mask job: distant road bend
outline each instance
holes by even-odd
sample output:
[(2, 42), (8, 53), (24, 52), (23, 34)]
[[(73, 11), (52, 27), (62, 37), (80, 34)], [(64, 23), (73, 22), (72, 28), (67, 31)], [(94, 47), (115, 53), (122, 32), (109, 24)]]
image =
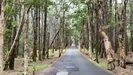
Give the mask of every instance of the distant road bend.
[(113, 73), (106, 71), (98, 67), (92, 63), (90, 62), (80, 54), (77, 50), (75, 46), (71, 46), (67, 51), (65, 56), (59, 60), (54, 64), (50, 67), (49, 67), (48, 71), (47, 71), (41, 75), (114, 75)]

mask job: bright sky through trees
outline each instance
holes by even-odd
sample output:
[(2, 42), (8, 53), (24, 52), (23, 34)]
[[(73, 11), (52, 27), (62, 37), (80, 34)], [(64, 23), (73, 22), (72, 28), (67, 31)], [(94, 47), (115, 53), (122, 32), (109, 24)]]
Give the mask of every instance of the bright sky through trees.
[(121, 0), (117, 0), (118, 3), (121, 3), (123, 1)]

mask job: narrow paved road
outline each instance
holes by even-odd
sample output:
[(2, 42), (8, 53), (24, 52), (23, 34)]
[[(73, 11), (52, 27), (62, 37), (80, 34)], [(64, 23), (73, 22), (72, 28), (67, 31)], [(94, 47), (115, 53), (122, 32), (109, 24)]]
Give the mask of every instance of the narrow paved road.
[(59, 60), (54, 64), (50, 67), (49, 71), (44, 73), (43, 75), (113, 75), (113, 73), (108, 72), (101, 69), (90, 62), (80, 54), (74, 46), (71, 46), (69, 50), (67, 52), (65, 56)]

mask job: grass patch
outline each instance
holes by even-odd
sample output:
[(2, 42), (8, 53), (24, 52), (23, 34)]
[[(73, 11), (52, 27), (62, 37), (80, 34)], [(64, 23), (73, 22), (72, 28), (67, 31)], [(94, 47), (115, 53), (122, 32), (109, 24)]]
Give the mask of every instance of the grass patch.
[(55, 49), (49, 49), (49, 58), (53, 58), (54, 56), (53, 50)]
[(80, 50), (84, 52), (86, 53), (89, 53), (89, 50), (85, 49)]
[(91, 54), (96, 54), (95, 53), (95, 51), (92, 53), (92, 51), (91, 50), (83, 49), (80, 51)]
[[(24, 61), (24, 58), (15, 58), (15, 61)], [(32, 59), (28, 59), (28, 61), (32, 61)]]
[[(41, 65), (35, 66), (35, 70), (39, 70), (48, 66), (46, 63), (45, 65)], [(34, 70), (33, 66), (29, 66), (28, 69), (29, 72), (35, 71)]]
[(49, 52), (53, 52), (54, 49), (49, 49)]
[(107, 63), (103, 62), (101, 62), (97, 64), (100, 65), (98, 66), (105, 68), (107, 68)]
[(25, 59), (21, 58), (22, 59), (15, 58), (15, 61), (23, 61)]
[(85, 53), (89, 53), (90, 50), (85, 49), (84, 51)]

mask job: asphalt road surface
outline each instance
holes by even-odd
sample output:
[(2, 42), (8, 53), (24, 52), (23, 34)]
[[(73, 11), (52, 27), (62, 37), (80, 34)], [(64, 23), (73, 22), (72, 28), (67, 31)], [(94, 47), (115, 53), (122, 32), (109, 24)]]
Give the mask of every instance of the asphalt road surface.
[(98, 67), (92, 63), (90, 62), (80, 54), (74, 46), (72, 46), (68, 49), (70, 50), (67, 50), (66, 55), (51, 66), (48, 70), (49, 71), (47, 71), (42, 75), (113, 75), (113, 73), (106, 71)]

